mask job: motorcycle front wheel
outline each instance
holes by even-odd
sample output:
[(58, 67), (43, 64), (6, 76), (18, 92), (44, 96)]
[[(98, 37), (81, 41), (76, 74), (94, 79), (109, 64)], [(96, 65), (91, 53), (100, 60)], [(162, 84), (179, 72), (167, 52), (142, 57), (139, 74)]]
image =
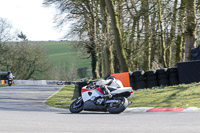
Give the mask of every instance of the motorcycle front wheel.
[(118, 114), (122, 112), (126, 109), (128, 105), (128, 100), (124, 97), (120, 97), (122, 98), (118, 98), (114, 100), (119, 100), (119, 103), (111, 103), (108, 107), (108, 111), (112, 114)]
[(83, 109), (83, 99), (82, 98), (78, 98), (76, 101), (72, 102), (72, 104), (71, 104), (69, 109), (71, 113), (78, 113), (82, 111)]

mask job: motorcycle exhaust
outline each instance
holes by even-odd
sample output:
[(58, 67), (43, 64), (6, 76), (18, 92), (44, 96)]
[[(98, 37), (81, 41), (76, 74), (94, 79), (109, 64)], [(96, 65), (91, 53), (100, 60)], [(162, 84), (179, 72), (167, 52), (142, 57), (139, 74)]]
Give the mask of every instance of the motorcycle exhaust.
[(119, 101), (117, 100), (109, 100), (105, 102), (106, 104), (113, 103), (119, 103)]

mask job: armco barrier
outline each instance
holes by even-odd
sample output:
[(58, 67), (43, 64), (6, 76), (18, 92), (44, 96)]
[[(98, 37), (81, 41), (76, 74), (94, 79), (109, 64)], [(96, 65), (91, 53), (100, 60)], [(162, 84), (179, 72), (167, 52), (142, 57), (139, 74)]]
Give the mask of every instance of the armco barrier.
[(14, 83), (18, 85), (56, 85), (58, 81), (56, 80), (14, 80)]
[(22, 85), (47, 85), (47, 84), (46, 80), (14, 80), (15, 84)]

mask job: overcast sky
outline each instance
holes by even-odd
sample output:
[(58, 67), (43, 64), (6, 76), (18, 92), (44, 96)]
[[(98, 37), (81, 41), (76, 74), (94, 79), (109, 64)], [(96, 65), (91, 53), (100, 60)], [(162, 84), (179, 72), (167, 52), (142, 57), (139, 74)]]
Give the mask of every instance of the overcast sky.
[(64, 34), (60, 32), (61, 31), (55, 29), (55, 24), (53, 23), (53, 19), (56, 12), (55, 9), (51, 8), (44, 7), (42, 4), (43, 0), (0, 0), (0, 17), (2, 18), (6, 18), (12, 25), (12, 26), (25, 34), (29, 40), (35, 41), (44, 40), (58, 40), (62, 38)]

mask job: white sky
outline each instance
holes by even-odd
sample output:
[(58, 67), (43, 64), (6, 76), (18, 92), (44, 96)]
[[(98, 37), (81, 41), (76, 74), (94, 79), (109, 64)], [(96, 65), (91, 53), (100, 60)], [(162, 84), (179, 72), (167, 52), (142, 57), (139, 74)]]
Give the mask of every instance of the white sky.
[(46, 40), (57, 40), (62, 39), (62, 38), (64, 34), (60, 32), (61, 31), (55, 29), (55, 24), (53, 23), (53, 19), (56, 12), (57, 11), (53, 8), (48, 8), (43, 6), (42, 4), (43, 0), (0, 0), (0, 16), (1, 18), (5, 18), (10, 22), (12, 26), (25, 34), (29, 40), (35, 41)]

